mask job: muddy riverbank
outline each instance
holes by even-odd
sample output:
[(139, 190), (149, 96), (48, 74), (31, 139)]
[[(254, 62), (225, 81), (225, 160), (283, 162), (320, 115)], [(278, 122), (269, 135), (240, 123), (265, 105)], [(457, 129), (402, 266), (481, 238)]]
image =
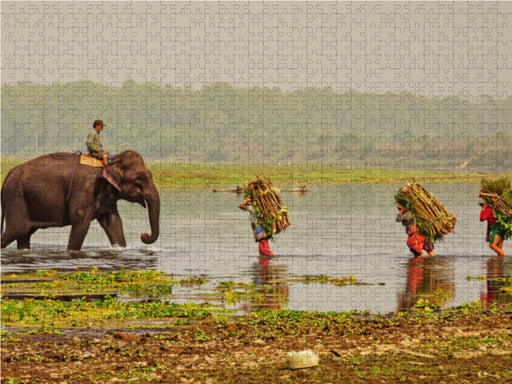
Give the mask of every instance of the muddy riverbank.
[[(326, 313), (260, 310), (249, 316), (231, 316), (208, 310), (202, 311), (175, 307), (176, 312), (171, 312), (135, 325), (128, 315), (123, 319), (118, 319), (115, 327), (100, 327), (92, 316), (89, 327), (86, 322), (72, 327), (32, 328), (4, 325), (2, 337), (2, 383), (294, 383), (394, 383), (403, 382), (426, 383), (499, 383), (512, 382), (512, 305), (482, 307), (474, 303), (437, 314), (427, 307), (411, 313), (401, 313), (385, 316), (372, 316), (362, 313)], [(291, 371), (287, 366), (287, 352), (308, 349), (319, 355), (320, 361), (317, 367)]]

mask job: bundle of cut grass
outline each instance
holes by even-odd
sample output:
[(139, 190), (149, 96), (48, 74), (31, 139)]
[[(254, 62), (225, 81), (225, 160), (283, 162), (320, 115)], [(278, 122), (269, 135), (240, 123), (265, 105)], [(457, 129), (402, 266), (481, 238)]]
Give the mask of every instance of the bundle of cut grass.
[(480, 196), (482, 198), (493, 208), (495, 216), (501, 232), (503, 239), (507, 239), (512, 237), (512, 187), (510, 178), (506, 177), (502, 177), (492, 180), (482, 179), (481, 183)]
[(287, 208), (283, 203), (278, 190), (273, 187), (269, 178), (262, 178), (256, 175), (256, 178), (245, 184), (244, 193), (245, 197), (251, 197), (258, 221), (262, 226), (269, 238), (285, 229), (291, 225), (288, 216)]
[(426, 237), (427, 241), (433, 243), (438, 240), (440, 240), (454, 229), (456, 222), (456, 217), (452, 214), (440, 203), (422, 186), (413, 179), (413, 183), (408, 183), (406, 187), (401, 188), (394, 196), (396, 202), (412, 212), (415, 216), (419, 231)]
[(511, 182), (508, 177), (501, 177), (497, 179), (493, 180), (482, 179), (481, 184), (480, 196), (492, 206), (497, 211), (501, 214), (507, 216), (512, 216), (512, 191)]

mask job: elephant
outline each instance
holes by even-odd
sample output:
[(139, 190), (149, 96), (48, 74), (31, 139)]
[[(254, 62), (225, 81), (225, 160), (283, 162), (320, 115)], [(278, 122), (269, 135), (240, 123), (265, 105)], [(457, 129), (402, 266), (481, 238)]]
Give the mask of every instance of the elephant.
[[(102, 167), (79, 164), (80, 153), (55, 153), (38, 157), (16, 166), (7, 174), (1, 189), (1, 205), (2, 209), (1, 224), (1, 247), (5, 248), (16, 239), (18, 249), (30, 249), (30, 237), (39, 228), (71, 226), (67, 250), (80, 250), (87, 234), (91, 222), (96, 219), (104, 230), (112, 246), (127, 247), (121, 219), (117, 206), (117, 200), (122, 199), (139, 204), (148, 209), (151, 234), (145, 233), (141, 235), (141, 241), (146, 244), (153, 244), (159, 237), (160, 198), (151, 173), (146, 167), (142, 158), (137, 152), (128, 150), (115, 155), (110, 163)], [(4, 218), (6, 227), (3, 232)]]

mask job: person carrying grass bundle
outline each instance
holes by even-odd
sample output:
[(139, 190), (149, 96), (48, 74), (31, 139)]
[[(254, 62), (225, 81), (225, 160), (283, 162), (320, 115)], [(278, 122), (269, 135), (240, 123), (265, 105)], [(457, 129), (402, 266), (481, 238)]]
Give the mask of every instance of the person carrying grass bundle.
[(482, 208), (480, 215), (480, 221), (488, 221), (486, 239), (489, 243), (490, 248), (500, 256), (506, 256), (502, 248), (504, 240), (512, 238), (512, 186), (510, 177), (498, 177), (500, 178), (490, 180), (482, 179), (479, 197), (484, 200), (480, 204)]
[(259, 243), (259, 255), (265, 257), (273, 257), (274, 255), (271, 250), (268, 241), (269, 238), (262, 225), (258, 221), (257, 214), (253, 205), (251, 197), (247, 197), (242, 204), (239, 205), (239, 208), (249, 212), (249, 217), (255, 241)]
[(251, 225), (253, 230), (255, 241), (259, 243), (259, 255), (265, 257), (273, 257), (274, 255), (270, 249), (268, 241), (291, 225), (288, 219), (288, 211), (282, 200), (278, 189), (273, 187), (270, 179), (256, 175), (254, 179), (244, 185), (244, 193), (245, 201), (238, 207), (244, 210), (249, 211), (250, 215)]
[(502, 248), (503, 246), (503, 233), (500, 227), (497, 223), (497, 219), (495, 218), (493, 208), (486, 202), (479, 203), (482, 208), (480, 214), (480, 222), (487, 221), (486, 241), (489, 243), (489, 247), (493, 250), (500, 256), (506, 256)]
[(401, 222), (405, 225), (408, 236), (407, 244), (412, 252), (415, 256), (420, 256), (423, 250), (427, 251), (429, 256), (434, 256), (434, 244), (436, 241), (443, 240), (444, 236), (452, 232), (456, 223), (456, 217), (452, 214), (430, 193), (413, 178), (413, 183), (409, 183), (404, 187), (400, 188), (394, 196), (395, 201), (398, 205), (399, 214), (396, 221)]
[(399, 212), (396, 219), (397, 222), (401, 222), (406, 228), (406, 232), (408, 236), (407, 244), (411, 252), (416, 257), (424, 256), (423, 255), (422, 251), (425, 250), (429, 256), (435, 256), (433, 243), (429, 242), (424, 235), (420, 233), (416, 221), (415, 215), (404, 207), (398, 204), (397, 209), (398, 207)]

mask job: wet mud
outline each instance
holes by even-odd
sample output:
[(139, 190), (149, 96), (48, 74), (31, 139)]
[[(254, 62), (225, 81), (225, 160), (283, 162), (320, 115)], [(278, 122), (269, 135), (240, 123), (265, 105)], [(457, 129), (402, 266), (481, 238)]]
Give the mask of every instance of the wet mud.
[[(249, 315), (214, 305), (179, 304), (168, 301), (169, 286), (182, 284), (201, 287), (207, 281), (202, 279), (179, 279), (175, 276), (153, 271), (124, 271), (110, 272), (94, 270), (87, 272), (61, 273), (54, 271), (38, 271), (35, 276), (25, 274), (4, 276), (2, 283), (2, 383), (117, 383), (121, 382), (156, 383), (324, 383), (332, 382), (363, 383), (441, 382), (446, 383), (512, 383), (512, 304), (492, 301), (476, 302), (455, 308), (440, 308), (439, 302), (422, 301), (407, 311), (378, 315), (367, 312), (327, 312), (293, 311), (281, 308), (275, 298), (283, 294), (282, 281), (267, 280), (264, 287), (231, 281), (219, 286), (217, 299), (246, 295), (245, 300), (254, 304)], [(318, 366), (297, 370), (288, 368), (288, 352), (312, 350), (321, 359)], [(324, 276), (313, 275), (299, 278), (313, 284), (349, 285), (358, 283), (356, 278), (334, 279)], [(63, 300), (56, 292), (69, 289), (82, 290), (70, 301)], [(123, 293), (118, 297), (96, 292), (106, 289)], [(17, 297), (13, 291), (25, 291), (26, 298)], [(144, 287), (144, 295), (140, 296), (140, 286)], [(432, 277), (431, 284), (439, 286)]]
[[(190, 325), (144, 329), (117, 328), (105, 332), (94, 329), (66, 329), (58, 333), (19, 333), (20, 329), (11, 329), (2, 335), (2, 383), (117, 383), (121, 382), (154, 383), (324, 383), (332, 382), (361, 383), (400, 383), (404, 382), (427, 383), (504, 383), (512, 381), (512, 307), (480, 308), (468, 306), (445, 314), (420, 313), (373, 317), (353, 314), (344, 316), (323, 314), (258, 312), (251, 316), (237, 317), (223, 322), (202, 320)], [(321, 361), (317, 367), (298, 370), (288, 369), (287, 352), (307, 350), (317, 353)]]

